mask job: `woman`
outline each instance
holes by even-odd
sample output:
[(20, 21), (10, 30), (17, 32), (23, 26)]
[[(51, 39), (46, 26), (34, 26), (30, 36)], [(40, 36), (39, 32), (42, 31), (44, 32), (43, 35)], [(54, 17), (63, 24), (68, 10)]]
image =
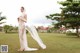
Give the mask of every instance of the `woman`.
[[(21, 46), (19, 50), (17, 51), (34, 51), (39, 49), (33, 48), (29, 48), (28, 45), (26, 37), (26, 29), (27, 28), (27, 29), (30, 33), (34, 40), (35, 39), (41, 47), (43, 49), (47, 48), (46, 47), (41, 40), (38, 35), (37, 32), (33, 26), (26, 25), (28, 26), (26, 27), (25, 26), (26, 21), (27, 23), (27, 13), (26, 15), (24, 7), (20, 7), (22, 8), (20, 9), (22, 14), (20, 14), (22, 15), (18, 17), (19, 29), (19, 33), (20, 45)], [(35, 32), (34, 33), (34, 31), (35, 31)]]

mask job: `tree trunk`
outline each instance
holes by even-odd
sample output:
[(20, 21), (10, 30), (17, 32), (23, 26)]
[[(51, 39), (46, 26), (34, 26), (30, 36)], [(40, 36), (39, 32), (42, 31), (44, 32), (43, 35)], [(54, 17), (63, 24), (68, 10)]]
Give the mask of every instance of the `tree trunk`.
[(77, 37), (79, 37), (79, 30), (78, 32), (79, 26), (77, 26), (76, 29)]
[(7, 30), (4, 32), (7, 33)]

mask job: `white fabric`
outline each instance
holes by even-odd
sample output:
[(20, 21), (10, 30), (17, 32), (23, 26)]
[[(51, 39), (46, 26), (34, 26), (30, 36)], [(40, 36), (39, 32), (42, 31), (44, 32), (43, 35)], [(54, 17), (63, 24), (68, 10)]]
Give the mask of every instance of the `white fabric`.
[(29, 32), (34, 40), (37, 41), (37, 42), (43, 50), (44, 48), (45, 50), (46, 46), (44, 43), (43, 45), (43, 43), (39, 36), (37, 31), (35, 27), (32, 25), (27, 25), (26, 28)]
[(30, 48), (29, 49), (27, 40), (26, 35), (26, 28), (28, 30), (34, 40), (36, 40), (43, 50), (44, 49), (46, 48), (46, 45), (44, 45), (37, 32), (35, 27), (31, 25), (27, 25), (25, 28), (25, 22), (24, 22), (20, 19), (23, 19), (24, 15), (24, 12), (19, 18), (19, 22), (18, 20), (19, 24), (19, 34), (20, 44), (21, 48), (25, 49), (25, 51), (38, 50), (34, 48)]

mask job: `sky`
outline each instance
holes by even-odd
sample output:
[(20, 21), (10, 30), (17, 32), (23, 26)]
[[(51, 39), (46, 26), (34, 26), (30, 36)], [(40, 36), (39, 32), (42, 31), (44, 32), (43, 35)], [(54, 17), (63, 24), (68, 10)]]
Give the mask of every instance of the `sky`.
[(7, 19), (5, 24), (4, 25), (6, 24), (16, 26), (18, 26), (17, 17), (21, 16), (20, 15), (20, 7), (23, 6), (25, 7), (27, 15), (27, 24), (33, 24), (31, 25), (41, 26), (42, 25), (47, 26), (51, 24), (52, 22), (53, 21), (48, 19), (44, 16), (55, 13), (59, 13), (62, 11), (60, 9), (61, 5), (56, 2), (59, 1), (65, 1), (63, 0), (0, 0), (0, 12), (2, 12), (2, 16), (6, 16)]

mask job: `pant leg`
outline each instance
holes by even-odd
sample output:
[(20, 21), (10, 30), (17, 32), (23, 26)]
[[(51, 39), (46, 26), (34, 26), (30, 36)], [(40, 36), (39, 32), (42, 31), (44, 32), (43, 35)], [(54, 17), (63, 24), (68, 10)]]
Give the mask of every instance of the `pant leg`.
[(25, 51), (34, 51), (39, 49), (33, 48), (29, 48), (28, 46), (28, 42), (26, 36), (26, 29), (24, 27), (23, 38), (23, 44)]
[(28, 30), (28, 31), (31, 35), (34, 40), (36, 40), (29, 26), (26, 26), (26, 30)]
[(30, 33), (33, 39), (37, 41), (37, 42), (42, 48), (45, 47), (46, 47), (40, 38), (35, 27), (33, 26), (27, 26), (27, 29)]
[(22, 32), (23, 32), (21, 28), (19, 28), (19, 34), (20, 44), (20, 48), (24, 48), (23, 41), (23, 37), (22, 34), (23, 36)]
[(24, 27), (23, 38), (23, 44), (25, 49), (29, 48), (28, 45), (28, 43), (26, 33), (26, 29)]

